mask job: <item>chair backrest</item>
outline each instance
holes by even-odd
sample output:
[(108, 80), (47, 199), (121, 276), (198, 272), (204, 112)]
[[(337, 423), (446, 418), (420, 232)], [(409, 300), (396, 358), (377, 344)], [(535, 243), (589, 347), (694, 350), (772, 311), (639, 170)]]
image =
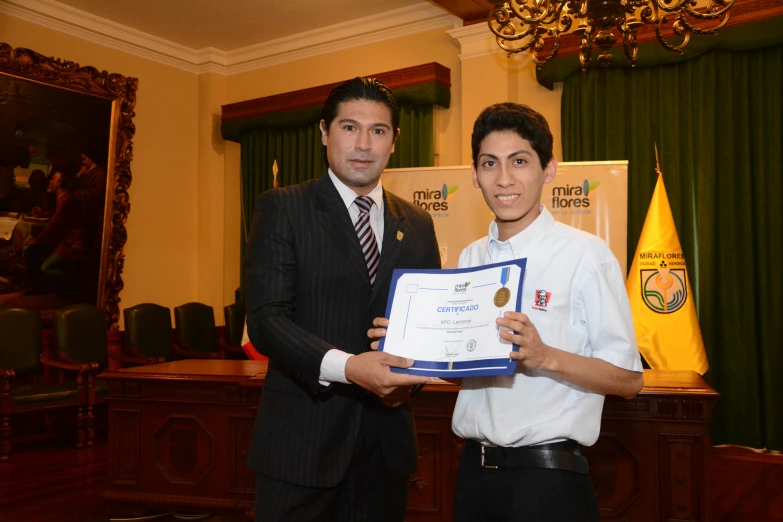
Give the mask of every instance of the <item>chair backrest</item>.
[(172, 325), (170, 309), (153, 303), (143, 303), (124, 310), (124, 315), (126, 347), (148, 357), (161, 357), (170, 358), (172, 345)]
[(18, 376), (26, 376), (40, 374), (43, 370), (40, 358), (42, 351), (42, 326), (40, 314), (35, 311), (31, 311), (19, 308), (5, 307), (0, 310), (0, 369), (14, 370)]
[(240, 346), (243, 333), (245, 318), (245, 310), (244, 303), (238, 302), (224, 307), (225, 327), (225, 337), (227, 343), (233, 346)]
[(175, 322), (178, 342), (182, 346), (204, 353), (209, 353), (217, 351), (215, 332), (215, 325), (213, 308), (202, 303), (192, 302), (175, 308)]
[(106, 365), (107, 357), (107, 346), (106, 319), (104, 311), (94, 306), (86, 304), (77, 304), (58, 309), (55, 313), (55, 328), (57, 349), (75, 361), (84, 363), (91, 362), (97, 362), (103, 369)]

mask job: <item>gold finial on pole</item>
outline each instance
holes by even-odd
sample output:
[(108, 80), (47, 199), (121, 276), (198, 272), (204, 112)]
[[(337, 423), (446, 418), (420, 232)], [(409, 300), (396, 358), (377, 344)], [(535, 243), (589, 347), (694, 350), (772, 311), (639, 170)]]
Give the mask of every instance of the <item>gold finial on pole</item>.
[(273, 187), (277, 189), (279, 185), (278, 180), (278, 171), (279, 171), (276, 159), (275, 159), (273, 163), (272, 169), (273, 175)]
[(656, 161), (656, 172), (658, 175), (662, 175), (662, 173), (660, 169), (658, 151), (656, 142), (654, 142), (655, 155)]

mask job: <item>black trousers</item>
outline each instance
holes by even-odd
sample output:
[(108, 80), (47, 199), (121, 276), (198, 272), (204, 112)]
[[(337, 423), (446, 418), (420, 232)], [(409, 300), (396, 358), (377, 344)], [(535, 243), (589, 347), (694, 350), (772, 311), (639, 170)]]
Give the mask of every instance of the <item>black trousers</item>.
[(545, 469), (517, 468), (493, 469), (483, 468), (480, 463), (480, 453), (474, 446), (467, 444), (461, 456), (455, 500), (455, 522), (599, 522), (599, 511), (589, 476), (568, 471)]
[(309, 488), (286, 483), (257, 473), (255, 500), (255, 522), (403, 522), (409, 480), (392, 480), (386, 466), (372, 413), (365, 409), (351, 462), (343, 481), (334, 488)]

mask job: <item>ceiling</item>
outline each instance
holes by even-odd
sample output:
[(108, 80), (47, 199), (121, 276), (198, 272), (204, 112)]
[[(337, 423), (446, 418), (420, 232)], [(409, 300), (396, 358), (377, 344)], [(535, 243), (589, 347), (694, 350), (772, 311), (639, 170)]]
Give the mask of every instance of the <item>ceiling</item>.
[(211, 47), (225, 51), (229, 51), (318, 29), (368, 16), (377, 15), (393, 10), (421, 4), (423, 0), (181, 0), (58, 0), (63, 4), (158, 37), (196, 50)]

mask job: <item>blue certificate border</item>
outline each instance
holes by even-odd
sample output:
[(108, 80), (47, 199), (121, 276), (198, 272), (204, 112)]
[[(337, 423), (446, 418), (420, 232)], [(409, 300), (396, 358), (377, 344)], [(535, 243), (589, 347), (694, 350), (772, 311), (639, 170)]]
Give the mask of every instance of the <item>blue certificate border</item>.
[[(469, 361), (453, 362), (416, 360), (411, 368), (391, 368), (391, 372), (414, 375), (441, 377), (462, 377), (512, 375), (516, 372), (517, 361), (507, 358), (496, 358), (492, 359), (481, 359)], [(391, 315), (391, 310), (399, 279), (405, 274), (454, 274), (471, 273), (489, 269), (506, 267), (512, 265), (517, 265), (521, 269), (515, 309), (518, 313), (521, 309), (522, 291), (527, 259), (523, 258), (505, 262), (460, 269), (394, 269), (385, 314), (387, 318)], [(380, 339), (378, 351), (384, 351), (386, 337)], [(514, 344), (511, 351), (518, 351), (519, 347)]]

